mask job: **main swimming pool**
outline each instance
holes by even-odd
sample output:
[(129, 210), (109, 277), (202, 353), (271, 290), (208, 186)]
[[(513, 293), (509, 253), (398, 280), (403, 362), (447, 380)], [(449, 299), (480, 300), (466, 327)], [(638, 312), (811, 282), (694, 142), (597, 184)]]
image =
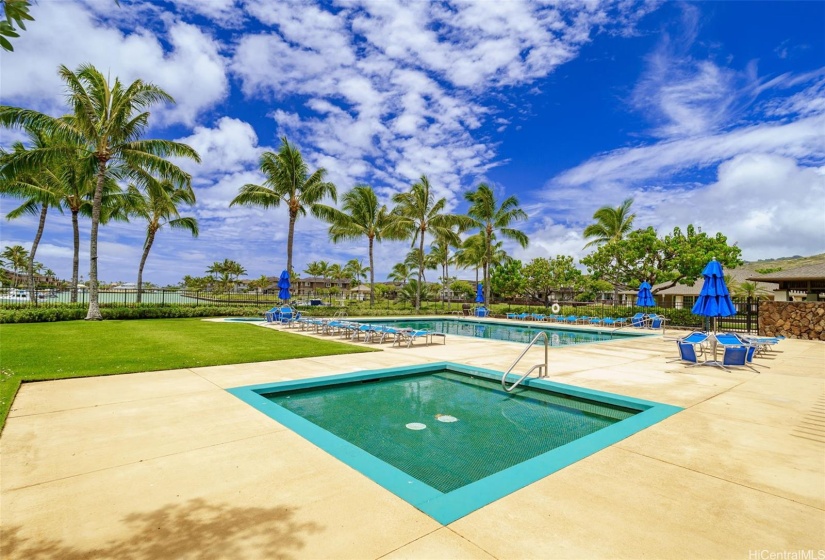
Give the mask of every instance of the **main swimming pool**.
[(505, 393), (500, 387), (501, 372), (446, 362), (228, 389), (230, 392), (445, 525), (682, 410), (668, 405), (554, 383), (543, 379), (529, 379), (513, 393)]
[(551, 346), (564, 346), (640, 336), (649, 336), (649, 332), (634, 332), (630, 331), (613, 333), (608, 330), (556, 328), (545, 323), (536, 323), (535, 326), (491, 321), (477, 321), (470, 319), (437, 318), (439, 319), (430, 319), (365, 320), (364, 323), (432, 331), (447, 334), (525, 343), (529, 343), (539, 331), (546, 331)]

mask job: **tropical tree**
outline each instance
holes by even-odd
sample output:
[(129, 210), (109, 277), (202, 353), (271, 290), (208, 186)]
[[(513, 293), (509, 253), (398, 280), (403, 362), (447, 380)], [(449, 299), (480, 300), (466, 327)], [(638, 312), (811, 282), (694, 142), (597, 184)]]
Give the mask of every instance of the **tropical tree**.
[(30, 171), (55, 158), (77, 157), (79, 164), (96, 168), (96, 183), (92, 204), (90, 240), (89, 303), (86, 320), (102, 320), (98, 302), (98, 231), (100, 223), (104, 185), (114, 168), (127, 175), (133, 170), (140, 169), (180, 184), (190, 181), (190, 176), (166, 158), (170, 157), (189, 158), (199, 162), (200, 158), (195, 150), (184, 144), (168, 140), (142, 138), (147, 128), (150, 114), (146, 109), (160, 102), (174, 103), (173, 98), (159, 87), (138, 79), (126, 88), (117, 77), (111, 85), (104, 75), (89, 64), (83, 64), (74, 72), (62, 65), (58, 71), (65, 84), (72, 113), (63, 117), (55, 118), (36, 111), (0, 105), (0, 125), (42, 131), (54, 137), (58, 144), (43, 150), (28, 150), (25, 156), (15, 159), (10, 165)]
[(510, 298), (521, 296), (524, 292), (526, 285), (526, 279), (522, 272), (522, 263), (518, 260), (513, 259), (508, 262), (501, 265), (491, 267), (490, 280), (492, 290), (503, 297)]
[(526, 248), (529, 242), (528, 238), (522, 231), (509, 227), (515, 222), (527, 219), (527, 214), (520, 208), (517, 197), (511, 196), (507, 198), (498, 205), (492, 189), (486, 183), (480, 183), (476, 190), (465, 193), (465, 198), (470, 204), (468, 215), (471, 220), (471, 227), (478, 227), (483, 241), (484, 253), (482, 264), (484, 282), (485, 302), (490, 302), (490, 268), (492, 264), (495, 240), (498, 235), (516, 241), (521, 247)]
[[(320, 277), (323, 271), (323, 267), (321, 265), (318, 261), (314, 261), (309, 263), (303, 271), (310, 276), (315, 277)], [(323, 264), (326, 266), (326, 263)]]
[(637, 286), (645, 280), (652, 284), (654, 294), (679, 284), (691, 286), (700, 278), (702, 270), (711, 259), (715, 258), (723, 266), (733, 268), (741, 264), (741, 249), (735, 245), (728, 245), (726, 237), (721, 232), (712, 237), (704, 232), (697, 232), (693, 225), (688, 225), (684, 234), (679, 227), (661, 238), (652, 227), (633, 231), (623, 239), (602, 245), (594, 252), (581, 259), (581, 263), (587, 267), (596, 279), (608, 281), (613, 285), (628, 288)]
[[(35, 255), (44, 230), (48, 211), (51, 206), (61, 211), (61, 175), (59, 167), (54, 164), (41, 166), (35, 173), (5, 165), (5, 161), (21, 154), (27, 150), (22, 142), (15, 142), (12, 154), (0, 150), (0, 193), (14, 197), (23, 199), (23, 204), (7, 213), (7, 219), (11, 220), (26, 215), (39, 215), (38, 227), (30, 250), (27, 269), (28, 287), (31, 300), (36, 303), (34, 276)], [(29, 139), (35, 149), (47, 147), (50, 139), (44, 134), (32, 130), (27, 131)]]
[(355, 287), (361, 283), (365, 279), (371, 271), (373, 267), (364, 267), (362, 261), (355, 259), (351, 259), (346, 264), (343, 270), (351, 281), (351, 285)]
[(248, 285), (250, 289), (254, 290), (258, 293), (262, 292), (266, 287), (270, 285), (270, 281), (266, 275), (262, 275), (255, 280), (249, 281)]
[(188, 182), (181, 186), (176, 186), (168, 180), (159, 180), (150, 174), (144, 174), (141, 178), (141, 189), (134, 185), (130, 185), (127, 193), (128, 197), (128, 210), (131, 215), (141, 218), (147, 222), (145, 239), (137, 277), (137, 303), (141, 303), (144, 267), (158, 231), (167, 225), (171, 228), (189, 231), (196, 238), (198, 234), (198, 226), (196, 218), (189, 216), (181, 216), (179, 206), (184, 205), (192, 205), (196, 202), (195, 194)]
[(18, 287), (20, 276), (18, 272), (26, 267), (29, 257), (29, 252), (21, 245), (15, 245), (13, 246), (6, 246), (4, 250), (0, 256), (12, 267), (14, 288)]
[(761, 286), (756, 282), (743, 281), (743, 282), (736, 284), (731, 291), (734, 296), (738, 298), (751, 298), (759, 300), (768, 299), (771, 295), (770, 291)]
[(584, 247), (596, 246), (615, 241), (619, 241), (628, 233), (632, 230), (632, 225), (636, 215), (629, 212), (634, 198), (627, 198), (622, 204), (615, 208), (608, 206), (604, 206), (600, 208), (594, 213), (593, 218), (596, 222), (587, 226), (583, 233), (584, 238), (589, 239), (593, 239)]
[(327, 170), (320, 168), (311, 173), (299, 150), (283, 136), (281, 146), (277, 154), (269, 151), (263, 153), (260, 158), (260, 168), (266, 179), (262, 185), (248, 184), (241, 187), (238, 195), (231, 201), (230, 206), (239, 205), (265, 208), (279, 207), (283, 201), (288, 210), (287, 270), (292, 272), (294, 230), (296, 221), (299, 216), (305, 216), (308, 209), (314, 216), (319, 217), (318, 210), (319, 204), (325, 197), (330, 197), (333, 201), (337, 201), (337, 192), (334, 183), (323, 181)]
[(413, 277), (414, 273), (410, 268), (406, 262), (395, 263), (387, 278), (391, 281), (405, 284)]
[(343, 196), (342, 210), (319, 204), (316, 210), (323, 219), (330, 223), (329, 234), (331, 240), (335, 243), (345, 240), (352, 240), (366, 237), (368, 246), (370, 281), (370, 306), (374, 305), (375, 296), (374, 291), (374, 243), (387, 239), (398, 239), (398, 234), (394, 235), (391, 227), (393, 218), (385, 205), (380, 204), (372, 187), (367, 185), (357, 185)]
[(25, 21), (34, 21), (33, 17), (29, 14), (30, 0), (2, 0), (2, 3), (5, 19), (0, 21), (0, 48), (9, 51), (14, 51), (13, 47), (11, 43), (7, 38), (18, 38), (19, 34), (16, 29), (25, 30)]
[(392, 212), (393, 222), (388, 231), (395, 237), (402, 238), (411, 238), (413, 247), (418, 243), (418, 255), (419, 259), (416, 289), (415, 308), (416, 312), (420, 310), (421, 292), (425, 266), (424, 255), (425, 236), (429, 234), (449, 238), (451, 242), (457, 245), (460, 241), (458, 235), (454, 233), (452, 228), (466, 226), (468, 222), (467, 217), (444, 213), (447, 202), (444, 197), (436, 201), (427, 177), (422, 175), (418, 182), (413, 184), (410, 191), (396, 194), (392, 199), (396, 206)]

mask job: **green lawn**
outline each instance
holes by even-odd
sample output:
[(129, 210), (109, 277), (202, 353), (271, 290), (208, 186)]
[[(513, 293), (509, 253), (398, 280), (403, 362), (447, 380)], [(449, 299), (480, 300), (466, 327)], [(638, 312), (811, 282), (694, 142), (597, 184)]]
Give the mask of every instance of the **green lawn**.
[(80, 321), (0, 325), (0, 431), (21, 381), (57, 379), (255, 362), (363, 352), (372, 350), (336, 342), (321, 340), (240, 323), (207, 322), (197, 318), (90, 322)]

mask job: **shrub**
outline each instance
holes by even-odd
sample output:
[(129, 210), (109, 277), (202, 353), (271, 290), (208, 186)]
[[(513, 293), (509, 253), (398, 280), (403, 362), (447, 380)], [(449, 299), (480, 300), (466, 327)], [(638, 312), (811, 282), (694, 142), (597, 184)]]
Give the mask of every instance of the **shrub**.
[[(269, 307), (264, 308), (252, 307), (166, 305), (145, 304), (131, 307), (101, 307), (101, 315), (108, 320), (152, 319), (163, 318), (186, 318), (232, 316), (261, 316)], [(27, 323), (78, 320), (85, 319), (88, 307), (84, 304), (69, 304), (55, 307), (35, 307), (20, 309), (0, 309), (0, 323)]]

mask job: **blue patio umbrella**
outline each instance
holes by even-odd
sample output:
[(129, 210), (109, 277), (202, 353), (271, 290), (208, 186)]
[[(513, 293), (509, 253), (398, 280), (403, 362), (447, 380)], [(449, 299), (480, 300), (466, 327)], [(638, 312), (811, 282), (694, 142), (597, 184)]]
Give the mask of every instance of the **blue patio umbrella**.
[(650, 307), (655, 306), (655, 301), (652, 294), (651, 289), (651, 285), (646, 281), (639, 286), (639, 292), (638, 290), (636, 305), (642, 307)]
[(731, 300), (729, 292), (724, 280), (724, 275), (722, 267), (714, 258), (702, 271), (704, 282), (699, 295), (692, 309), (693, 314), (714, 318), (731, 316), (736, 314), (736, 310)]
[[(735, 315), (736, 310), (730, 298), (729, 292), (724, 280), (724, 275), (722, 267), (714, 258), (706, 266), (702, 272), (704, 282), (697, 300), (692, 309), (692, 314), (713, 318), (713, 331), (716, 332), (718, 317), (725, 317)], [(716, 340), (714, 336), (712, 340), (713, 360), (705, 363), (710, 365), (724, 366), (716, 360)]]
[(476, 303), (484, 303), (483, 287), (481, 283), (477, 283), (477, 292), (475, 300)]
[(279, 296), (278, 296), (281, 300), (288, 301), (291, 297), (289, 289), (290, 287), (290, 276), (288, 270), (283, 270), (278, 280)]

